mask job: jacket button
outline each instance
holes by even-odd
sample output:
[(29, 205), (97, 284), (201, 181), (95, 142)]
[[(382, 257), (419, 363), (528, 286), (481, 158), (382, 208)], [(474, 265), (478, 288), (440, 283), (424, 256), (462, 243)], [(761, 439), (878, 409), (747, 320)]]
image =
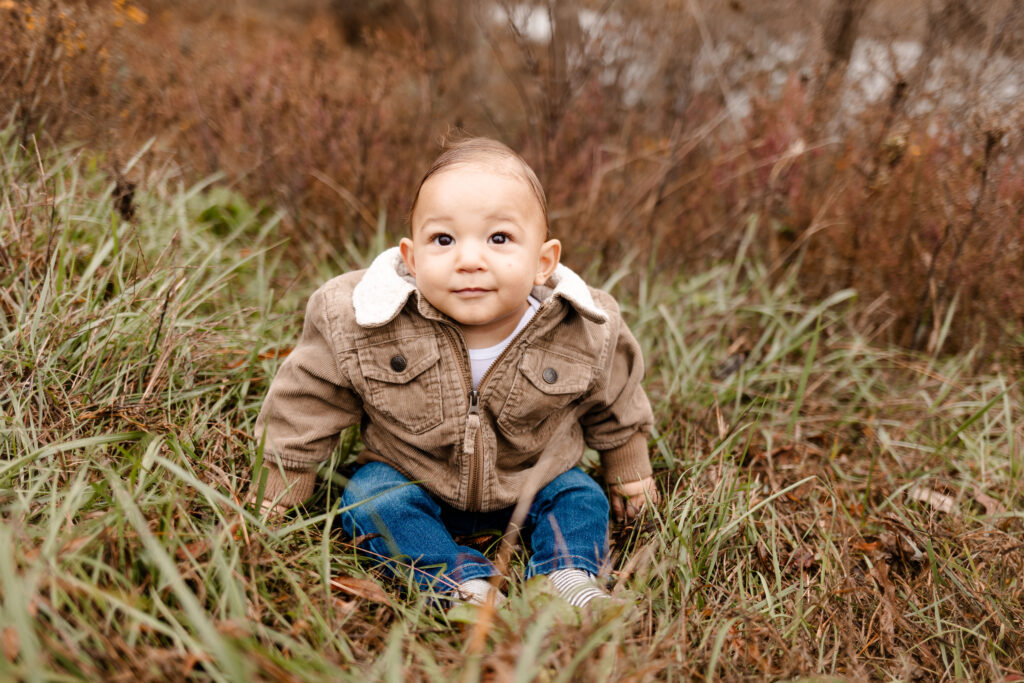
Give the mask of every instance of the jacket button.
[(403, 372), (407, 366), (407, 362), (403, 355), (394, 355), (390, 360), (390, 365), (392, 369), (396, 372)]
[(557, 381), (558, 377), (558, 372), (553, 368), (549, 367), (544, 369), (542, 375), (544, 381), (549, 384), (553, 384)]

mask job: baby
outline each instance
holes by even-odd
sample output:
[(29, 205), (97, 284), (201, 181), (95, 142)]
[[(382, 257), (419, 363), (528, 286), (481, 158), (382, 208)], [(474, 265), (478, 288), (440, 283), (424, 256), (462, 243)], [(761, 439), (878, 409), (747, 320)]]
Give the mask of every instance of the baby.
[(409, 236), (376, 258), (368, 269), (336, 277), (317, 290), (308, 302), (302, 338), (274, 378), (256, 425), (267, 456), (265, 498), (285, 507), (303, 501), (312, 491), (317, 465), (328, 459), (342, 429), (360, 423), (365, 449), (342, 497), (342, 525), (349, 535), (366, 539), (360, 546), (396, 575), (411, 576), (421, 587), (445, 593), (452, 599), (483, 603), (499, 570), (482, 552), (458, 544), (452, 536), (505, 527), (520, 502), (531, 547), (527, 575), (547, 575), (556, 591), (576, 607), (609, 596), (593, 579), (607, 562), (609, 505), (601, 486), (577, 467), (587, 445), (599, 452), (616, 517), (629, 519), (656, 494), (646, 445), (653, 412), (641, 385), (644, 369), (640, 350), (609, 294), (588, 287), (577, 274), (560, 264), (561, 242), (548, 238), (547, 201), (536, 175), (519, 155), (495, 140), (475, 138), (449, 144), (421, 181), (412, 205)]

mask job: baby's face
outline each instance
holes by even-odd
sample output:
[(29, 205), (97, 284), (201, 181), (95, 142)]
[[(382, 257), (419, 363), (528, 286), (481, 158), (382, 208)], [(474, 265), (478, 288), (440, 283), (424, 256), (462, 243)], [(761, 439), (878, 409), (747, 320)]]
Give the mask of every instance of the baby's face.
[(422, 295), (435, 307), (459, 323), (469, 348), (483, 348), (496, 344), (512, 333), (527, 307), (527, 298), (533, 286), (544, 283), (558, 265), (561, 244), (556, 240), (545, 241), (545, 224), (542, 209), (526, 180), (512, 164), (471, 162), (453, 166), (432, 176), (423, 184), (411, 219), (412, 237), (403, 239), (400, 245), (402, 256)]

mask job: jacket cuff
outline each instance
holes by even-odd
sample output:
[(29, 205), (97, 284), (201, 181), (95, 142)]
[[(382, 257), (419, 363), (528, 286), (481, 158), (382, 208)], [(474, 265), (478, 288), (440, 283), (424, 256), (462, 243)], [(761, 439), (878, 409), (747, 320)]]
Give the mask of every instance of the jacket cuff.
[(265, 467), (264, 470), (267, 474), (264, 499), (268, 501), (274, 501), (280, 496), (279, 504), (287, 507), (291, 507), (303, 502), (312, 494), (316, 480), (316, 472), (312, 470), (303, 470), (299, 471), (291, 470), (281, 470), (276, 467)]
[(647, 448), (647, 441), (643, 433), (637, 432), (624, 444), (616, 448), (601, 453), (605, 481), (609, 484), (627, 483), (641, 480), (653, 475)]

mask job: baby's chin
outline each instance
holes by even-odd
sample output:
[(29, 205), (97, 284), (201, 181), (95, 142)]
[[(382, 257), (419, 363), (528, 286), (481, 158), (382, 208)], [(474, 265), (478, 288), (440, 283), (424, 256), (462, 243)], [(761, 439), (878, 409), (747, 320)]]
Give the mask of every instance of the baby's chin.
[(445, 313), (463, 329), (469, 331), (480, 331), (495, 326), (501, 326), (514, 318), (514, 322), (518, 322), (519, 317), (512, 315), (495, 315), (492, 313), (482, 313), (475, 315), (472, 312), (461, 311), (453, 313)]
[(446, 314), (451, 318), (461, 327), (470, 328), (476, 328), (483, 327), (495, 322), (494, 318), (485, 316), (472, 316)]

